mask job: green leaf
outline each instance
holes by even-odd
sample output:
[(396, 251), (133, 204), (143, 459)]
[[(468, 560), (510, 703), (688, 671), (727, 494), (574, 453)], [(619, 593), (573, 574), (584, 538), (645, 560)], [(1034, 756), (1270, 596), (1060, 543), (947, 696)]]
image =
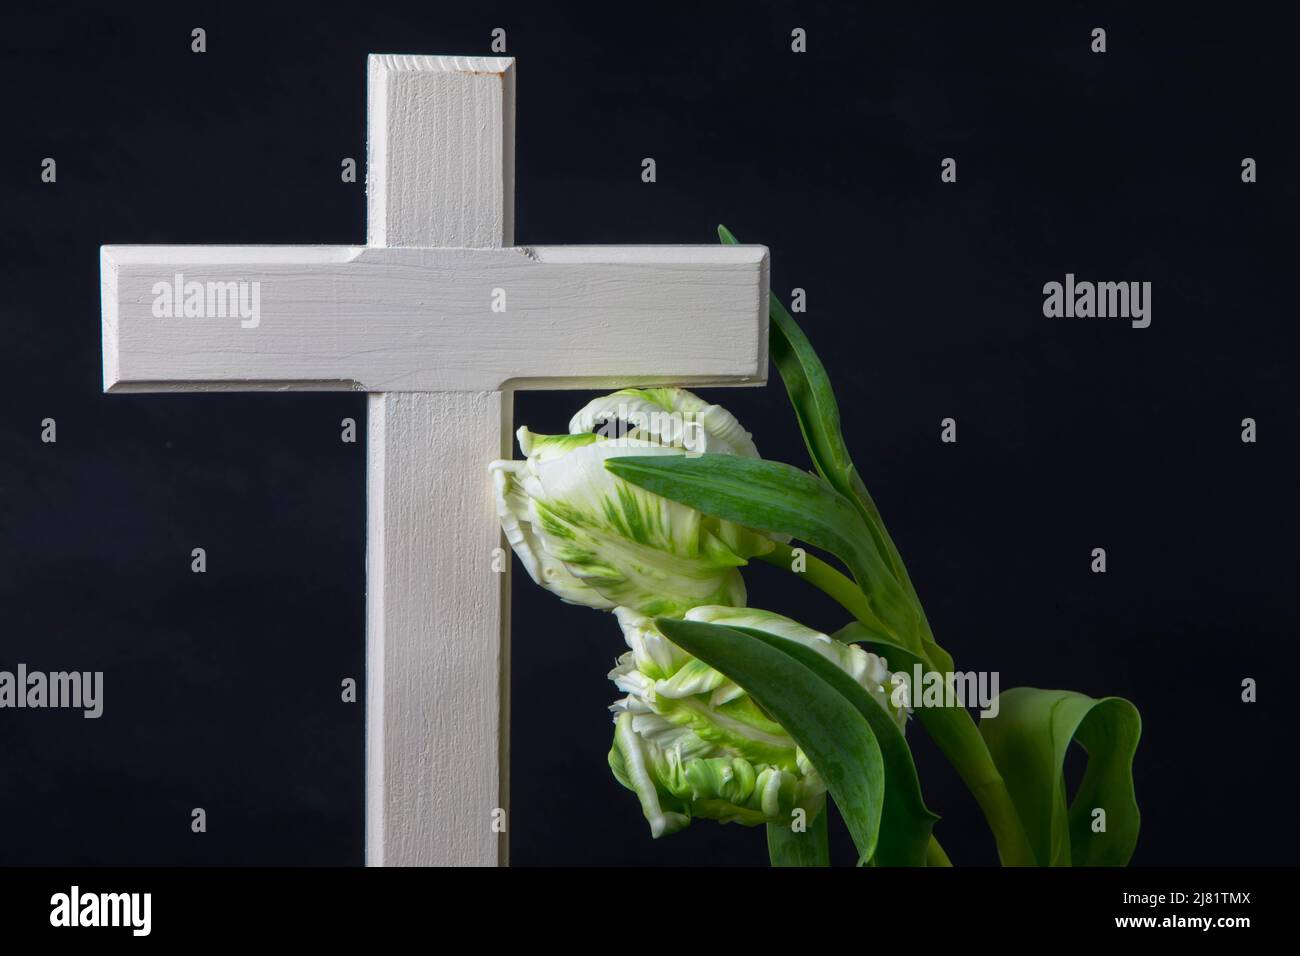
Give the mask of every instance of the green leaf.
[(729, 627), (660, 617), (655, 624), (672, 642), (731, 679), (753, 697), (795, 740), (820, 774), (843, 817), (863, 863), (876, 854), (884, 800), (885, 774), (881, 750), (871, 726), (856, 708), (820, 676), (784, 650)]
[[(979, 728), (1012, 795), (1040, 865), (1065, 866), (1124, 866), (1132, 856), (1139, 830), (1140, 816), (1133, 787), (1132, 764), (1141, 732), (1140, 716), (1131, 702), (1119, 697), (1096, 699), (1071, 691), (1015, 688), (1000, 694), (998, 716), (981, 720)], [(1066, 750), (1073, 740), (1088, 752), (1088, 767), (1073, 801), (1068, 807), (1063, 769)], [(1099, 808), (1105, 811), (1106, 832), (1093, 832), (1093, 811)]]
[[(958, 772), (979, 804), (997, 840), (999, 856), (1004, 866), (1035, 866), (1038, 860), (1025, 832), (1016, 806), (986, 743), (969, 711), (963, 707), (919, 707), (914, 711), (926, 730)], [(887, 661), (887, 666), (896, 673), (902, 671), (911, 676), (915, 685), (915, 669), (920, 666), (923, 680), (930, 672), (953, 673), (951, 658), (944, 654), (941, 664), (918, 656), (911, 650), (881, 637), (858, 622), (853, 622), (831, 636), (844, 643), (864, 642), (868, 644)]]
[[(840, 412), (828, 374), (807, 336), (774, 293), (770, 293), (770, 320), (769, 353), (783, 380), (814, 467), (827, 483), (853, 503), (865, 522), (877, 551), (883, 555), (891, 573), (915, 604), (925, 643), (931, 659), (948, 658), (934, 641), (923, 609), (899, 551), (885, 526), (878, 509), (852, 461), (842, 432)], [(724, 226), (719, 225), (718, 232), (722, 244), (737, 244), (739, 240)]]
[[(916, 709), (914, 713), (955, 765), (975, 747), (983, 747), (975, 726), (964, 708), (931, 707)], [(852, 622), (831, 635), (833, 639), (846, 643), (866, 643), (886, 661), (886, 665), (893, 673), (904, 672), (913, 683), (915, 670), (919, 665), (923, 677), (930, 672), (950, 673), (952, 668), (950, 657), (942, 667), (912, 649), (883, 638), (857, 622)], [(968, 785), (977, 786), (978, 780), (968, 780)]]
[[(846, 497), (852, 497), (852, 489), (848, 478), (853, 466), (841, 429), (839, 409), (826, 371), (805, 335), (774, 293), (770, 293), (769, 311), (772, 334), (769, 341), (769, 353), (783, 379), (812, 460), (819, 474)], [(718, 226), (719, 235), (723, 244), (737, 244), (738, 240), (723, 226)]]
[[(945, 657), (944, 663), (938, 664), (912, 649), (883, 638), (857, 622), (852, 622), (831, 635), (833, 639), (846, 643), (866, 643), (886, 661), (886, 666), (893, 672), (904, 672), (912, 681), (916, 666), (921, 667), (922, 676), (932, 672), (944, 674), (952, 672), (951, 658)], [(915, 713), (930, 734), (954, 763), (959, 763), (963, 755), (971, 750), (971, 745), (982, 747), (975, 725), (964, 708), (917, 708)], [(968, 784), (977, 785), (979, 781), (967, 780)]]
[[(832, 487), (855, 503), (870, 526), (878, 547), (889, 557), (891, 568), (899, 581), (910, 588), (910, 582), (900, 556), (881, 520), (878, 511), (852, 461), (842, 432), (840, 412), (828, 374), (806, 335), (774, 293), (770, 293), (770, 322), (769, 353), (783, 380), (812, 461), (817, 471)], [(738, 240), (721, 224), (718, 229), (723, 244), (737, 244)]]
[(895, 579), (851, 503), (818, 478), (785, 463), (720, 454), (705, 454), (695, 457), (673, 456), (632, 456), (607, 459), (604, 466), (615, 475), (639, 487), (712, 516), (764, 532), (789, 535), (839, 556), (847, 565), (876, 617), (885, 624), (902, 644), (921, 650), (921, 633), (916, 607)]
[(880, 837), (874, 859), (875, 864), (883, 866), (924, 866), (934, 824), (939, 818), (925, 806), (912, 755), (902, 731), (892, 717), (866, 689), (842, 669), (813, 649), (775, 634), (744, 627), (735, 628), (788, 654), (819, 677), (854, 706), (871, 727), (881, 751), (885, 774), (885, 785)]
[(801, 833), (795, 832), (789, 824), (766, 824), (767, 840), (770, 862), (773, 867), (829, 867), (829, 855), (827, 831), (827, 813), (824, 808), (813, 820), (806, 831)]

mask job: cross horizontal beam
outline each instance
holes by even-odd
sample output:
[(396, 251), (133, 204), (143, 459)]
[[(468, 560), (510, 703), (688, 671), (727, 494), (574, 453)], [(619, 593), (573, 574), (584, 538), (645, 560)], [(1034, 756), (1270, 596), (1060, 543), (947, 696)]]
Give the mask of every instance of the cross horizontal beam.
[(766, 376), (767, 251), (761, 246), (546, 246), (503, 248), (406, 248), (327, 246), (103, 246), (101, 260), (105, 391), (344, 389), (394, 392), (494, 390), (528, 385), (553, 388), (664, 383), (701, 384), (760, 384)]

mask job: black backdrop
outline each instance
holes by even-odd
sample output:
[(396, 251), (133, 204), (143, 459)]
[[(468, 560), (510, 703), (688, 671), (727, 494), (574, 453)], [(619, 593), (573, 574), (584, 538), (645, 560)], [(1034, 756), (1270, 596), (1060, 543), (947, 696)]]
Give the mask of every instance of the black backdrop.
[[(365, 187), (339, 182), (340, 159), (364, 156), (365, 55), (369, 52), (487, 53), (491, 28), (504, 27), (518, 66), (517, 239), (537, 243), (712, 242), (715, 222), (771, 247), (774, 290), (807, 289), (805, 325), (833, 373), (856, 458), (911, 568), (939, 638), (965, 667), (1001, 671), (1003, 685), (1058, 686), (1133, 699), (1146, 722), (1135, 773), (1144, 820), (1135, 864), (1290, 863), (1299, 847), (1286, 798), (1294, 791), (1295, 437), (1296, 72), (1287, 31), (1261, 10), (1064, 6), (981, 12), (863, 4), (529, 5), (381, 4), (80, 13), (61, 4), (7, 11), (0, 52), (6, 137), (1, 155), (0, 668), (105, 670), (105, 715), (0, 710), (0, 863), (358, 864), (363, 858), (363, 705), (339, 702), (339, 680), (364, 674), (364, 445), (339, 442), (340, 419), (366, 420), (362, 395), (101, 395), (97, 247), (102, 243), (362, 243)], [(676, 837), (651, 842), (635, 800), (608, 775), (608, 668), (623, 646), (612, 618), (560, 603), (515, 573), (511, 844), (515, 863), (764, 863), (762, 832), (701, 821)], [(1153, 324), (1043, 318), (1041, 286), (1064, 276), (1153, 282)], [(992, 843), (955, 775), (914, 725), (919, 770), (945, 846), (958, 863), (994, 862)], [(806, 462), (776, 376), (767, 388), (705, 392), (741, 417), (767, 457)], [(752, 596), (825, 630), (843, 622), (826, 600), (762, 566), (749, 575)], [(589, 393), (522, 393), (516, 423), (557, 431)], [(1089, 573), (1091, 548), (1107, 548), (1109, 573)], [(958, 159), (959, 183), (940, 183), (942, 157)], [(208, 573), (190, 573), (190, 548), (207, 548)], [(939, 421), (957, 419), (959, 443), (940, 444)], [(1259, 703), (1240, 702), (1243, 677), (1260, 680)], [(190, 833), (193, 806), (207, 808), (209, 833)], [(58, 159), (57, 184), (39, 182), (42, 157)], [(1238, 440), (1244, 416), (1259, 421), (1258, 444)], [(1240, 182), (1242, 157), (1259, 161), (1259, 183)], [(658, 183), (640, 182), (641, 157), (657, 158)], [(1094, 26), (1108, 29), (1108, 53), (1088, 51)], [(188, 51), (193, 26), (207, 29), (208, 53)], [(40, 443), (42, 418), (57, 419), (58, 444)], [(808, 30), (808, 53), (789, 52), (794, 26)]]

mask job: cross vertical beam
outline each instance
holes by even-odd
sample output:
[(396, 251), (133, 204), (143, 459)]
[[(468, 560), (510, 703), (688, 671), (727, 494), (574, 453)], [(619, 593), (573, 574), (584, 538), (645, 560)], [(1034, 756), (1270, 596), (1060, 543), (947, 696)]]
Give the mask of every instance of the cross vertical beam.
[[(506, 836), (493, 831), (493, 811), (508, 804), (509, 574), (492, 573), (491, 550), (500, 545), (485, 463), (511, 454), (512, 396), (498, 390), (430, 393), (370, 393), (368, 412), (366, 865), (496, 864), (507, 862)], [(368, 245), (504, 247), (513, 243), (514, 62), (508, 58), (371, 55), (368, 64)]]

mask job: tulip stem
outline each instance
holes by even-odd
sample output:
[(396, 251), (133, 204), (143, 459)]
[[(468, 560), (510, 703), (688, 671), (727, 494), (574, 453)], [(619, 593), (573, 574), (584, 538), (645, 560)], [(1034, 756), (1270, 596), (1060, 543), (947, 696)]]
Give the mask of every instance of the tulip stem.
[(952, 867), (952, 862), (936, 838), (932, 836), (927, 847), (926, 858), (926, 865), (929, 867)]
[[(977, 801), (994, 835), (1003, 866), (1034, 866), (1037, 862), (1026, 832), (1003, 779), (974, 720), (964, 707), (932, 708), (918, 710), (923, 724)], [(772, 551), (762, 557), (764, 561), (795, 573), (836, 601), (869, 631), (874, 631), (889, 644), (895, 641), (890, 632), (872, 612), (863, 593), (852, 580), (825, 562), (806, 552), (797, 556), (803, 570), (796, 570), (796, 557), (791, 546), (778, 543)], [(926, 669), (934, 669), (927, 660)]]
[(955, 769), (979, 805), (994, 836), (1002, 866), (1035, 866), (1036, 859), (1024, 827), (1004, 781), (970, 712), (961, 706), (920, 708), (917, 712), (928, 733)]
[(801, 554), (797, 556), (789, 545), (776, 542), (774, 549), (760, 557), (766, 562), (800, 576), (835, 600), (868, 629), (876, 632), (883, 637), (889, 637), (890, 631), (871, 610), (866, 598), (859, 587), (848, 577), (826, 562), (800, 548)]

